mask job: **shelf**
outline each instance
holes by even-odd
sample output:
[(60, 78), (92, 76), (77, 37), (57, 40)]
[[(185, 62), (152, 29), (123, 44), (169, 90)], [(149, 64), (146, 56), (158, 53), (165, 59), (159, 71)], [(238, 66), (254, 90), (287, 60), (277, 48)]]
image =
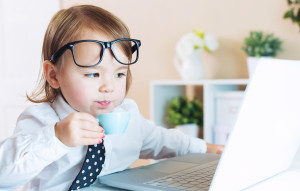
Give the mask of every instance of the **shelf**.
[(204, 132), (204, 139), (208, 142), (214, 143), (213, 127), (216, 123), (216, 96), (219, 92), (232, 91), (244, 91), (248, 82), (248, 79), (215, 79), (211, 80), (188, 81), (176, 80), (167, 80), (151, 81), (150, 88), (150, 118), (158, 125), (168, 128), (171, 126), (165, 121), (166, 111), (166, 106), (167, 102), (174, 97), (183, 96), (187, 94), (187, 90), (191, 88), (195, 88), (200, 89), (201, 93), (197, 93), (197, 97), (200, 97), (204, 107), (203, 109), (204, 125), (203, 124)]
[(151, 85), (196, 85), (213, 84), (220, 84), (224, 85), (229, 84), (241, 84), (239, 85), (247, 84), (249, 79), (213, 79), (209, 80), (204, 80), (192, 81), (174, 80), (157, 80), (151, 81)]

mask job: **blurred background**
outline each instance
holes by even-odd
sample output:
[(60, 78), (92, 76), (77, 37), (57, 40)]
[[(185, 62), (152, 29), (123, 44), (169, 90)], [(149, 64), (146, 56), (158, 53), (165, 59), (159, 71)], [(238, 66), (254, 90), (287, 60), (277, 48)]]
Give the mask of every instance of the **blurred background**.
[(143, 0), (128, 0), (124, 1), (112, 0), (108, 1), (102, 0), (89, 1), (83, 0), (61, 0), (61, 8), (67, 8), (74, 5), (87, 3), (99, 6), (113, 13), (123, 20), (128, 26), (131, 31), (132, 38), (140, 39), (142, 43), (139, 62), (131, 67), (133, 75), (133, 82), (128, 97), (133, 98), (138, 103), (140, 110), (145, 117), (149, 117), (149, 94), (149, 85), (151, 80), (159, 80), (180, 79), (179, 73), (175, 69), (173, 62), (175, 54), (175, 46), (179, 39), (185, 34), (197, 28), (214, 34), (217, 38), (220, 44), (218, 49), (209, 56), (203, 55), (203, 62), (205, 69), (205, 79), (226, 78), (247, 78), (248, 76), (246, 61), (247, 56), (242, 49), (244, 37), (248, 36), (249, 31), (256, 30), (261, 30), (268, 33), (272, 33), (282, 39), (284, 51), (279, 54), (277, 58), (293, 59), (300, 59), (299, 49), (300, 47), (300, 36), (298, 26), (289, 20), (283, 20), (283, 13), (289, 8), (286, 0), (254, 0), (250, 1), (244, 0), (228, 0), (224, 1), (196, 0), (187, 0), (183, 1), (175, 0), (153, 0), (149, 1)]
[(26, 102), (25, 94), (34, 88), (38, 76), (40, 65), (40, 59), (43, 35), (50, 20), (54, 13), (61, 9), (80, 4), (92, 4), (103, 8), (111, 12), (123, 20), (128, 26), (131, 32), (131, 37), (141, 40), (140, 59), (138, 63), (132, 66), (133, 82), (128, 96), (136, 101), (139, 106), (141, 112), (146, 118), (150, 118), (150, 82), (154, 80), (181, 80), (180, 76), (174, 65), (175, 47), (181, 37), (197, 28), (214, 35), (219, 43), (219, 48), (212, 53), (203, 52), (201, 56), (205, 71), (204, 79), (241, 79), (248, 78), (247, 63), (247, 55), (243, 49), (245, 37), (253, 30), (273, 33), (282, 40), (282, 47), (283, 51), (278, 54), (277, 58), (300, 60), (299, 48), (300, 49), (299, 27), (288, 19), (283, 19), (283, 15), (289, 8), (287, 0), (231, 0), (221, 1), (199, 0), (150, 0), (128, 0), (124, 1), (116, 0), (45, 0), (41, 1), (35, 0), (28, 0), (24, 1), (18, 0), (13, 1), (5, 0), (0, 0), (0, 83), (1, 87), (0, 114), (0, 141), (12, 134), (17, 117), (30, 103)]

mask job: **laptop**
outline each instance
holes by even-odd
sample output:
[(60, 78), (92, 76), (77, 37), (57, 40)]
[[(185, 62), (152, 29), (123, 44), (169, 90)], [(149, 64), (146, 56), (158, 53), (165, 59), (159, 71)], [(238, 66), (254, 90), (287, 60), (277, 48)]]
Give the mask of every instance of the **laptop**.
[[(229, 137), (224, 150), (222, 156), (209, 154), (192, 154), (168, 159), (151, 165), (130, 169), (120, 172), (104, 176), (98, 178), (98, 181), (102, 184), (123, 189), (132, 190), (154, 191), (161, 190), (211, 190), (215, 191), (222, 190), (243, 190), (280, 173), (288, 168), (292, 161), (297, 151), (300, 141), (300, 61), (273, 59), (260, 59), (253, 77), (249, 81), (236, 123)], [(195, 168), (197, 172), (195, 176)]]

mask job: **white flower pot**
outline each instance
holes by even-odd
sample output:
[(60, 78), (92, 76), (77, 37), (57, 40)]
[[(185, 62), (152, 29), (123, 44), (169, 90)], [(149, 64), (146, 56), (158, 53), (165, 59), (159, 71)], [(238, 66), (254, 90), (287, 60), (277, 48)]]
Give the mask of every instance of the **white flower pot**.
[(181, 132), (193, 137), (198, 137), (199, 129), (198, 125), (196, 124), (182, 124), (184, 125), (179, 125), (175, 126), (175, 129), (180, 130), (178, 131), (182, 131)]
[(266, 58), (270, 58), (272, 57), (265, 56), (263, 57), (248, 57), (247, 60), (247, 64), (249, 77), (250, 79), (253, 75), (260, 59)]
[(175, 57), (174, 62), (174, 64), (182, 79), (185, 80), (199, 80), (203, 79), (204, 75), (204, 68), (201, 59), (200, 55), (201, 49), (194, 51), (191, 56), (185, 59), (180, 63), (180, 61), (178, 57)]
[(258, 62), (260, 58), (258, 57), (248, 57), (247, 59), (247, 63), (249, 78), (250, 78), (252, 77), (257, 66), (257, 62)]

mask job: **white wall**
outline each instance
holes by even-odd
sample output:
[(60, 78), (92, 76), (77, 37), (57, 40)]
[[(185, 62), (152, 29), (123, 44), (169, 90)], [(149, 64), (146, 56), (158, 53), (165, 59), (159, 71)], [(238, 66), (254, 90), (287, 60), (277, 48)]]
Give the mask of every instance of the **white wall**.
[(47, 26), (51, 18), (60, 8), (60, 0), (45, 0), (41, 1), (37, 0), (12, 0), (0, 0), (0, 88), (0, 141), (9, 136), (12, 135), (17, 118), (24, 108), (31, 103), (26, 102), (26, 92), (30, 93), (34, 87), (39, 73), (42, 47), (43, 37)]

